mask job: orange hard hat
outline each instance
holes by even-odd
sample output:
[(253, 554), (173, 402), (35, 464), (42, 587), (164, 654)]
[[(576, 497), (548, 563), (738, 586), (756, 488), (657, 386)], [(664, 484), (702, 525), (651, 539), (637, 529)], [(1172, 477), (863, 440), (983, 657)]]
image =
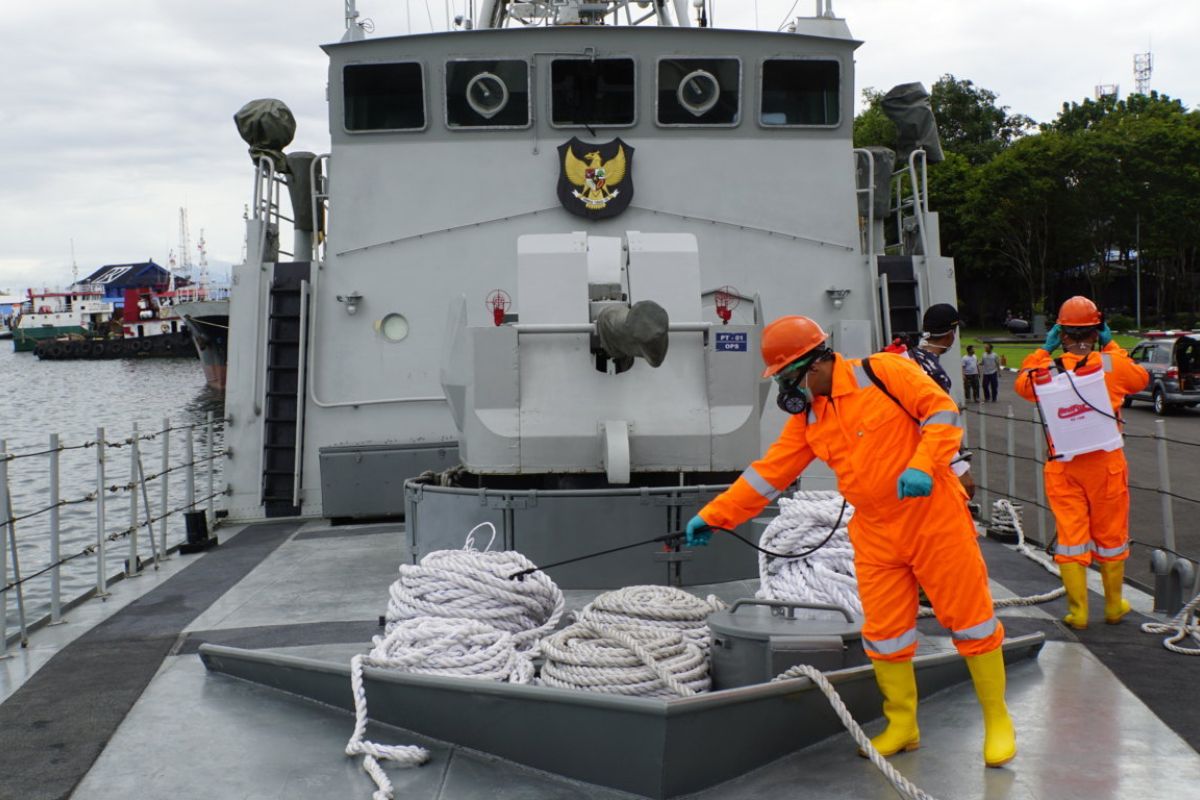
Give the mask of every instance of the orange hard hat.
[(764, 378), (773, 376), (795, 361), (824, 343), (828, 336), (815, 321), (803, 316), (793, 315), (778, 318), (767, 325), (763, 331), (761, 346), (762, 357), (766, 367), (762, 375)]
[(1057, 323), (1062, 326), (1075, 327), (1085, 327), (1101, 324), (1101, 316), (1099, 310), (1093, 301), (1083, 296), (1074, 296), (1064, 302), (1058, 311)]

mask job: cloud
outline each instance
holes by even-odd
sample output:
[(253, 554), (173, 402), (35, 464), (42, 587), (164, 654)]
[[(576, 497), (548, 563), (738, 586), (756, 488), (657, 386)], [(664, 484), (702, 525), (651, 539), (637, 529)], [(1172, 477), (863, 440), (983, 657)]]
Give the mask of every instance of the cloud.
[[(299, 120), (295, 149), (327, 152), (326, 57), (318, 45), (341, 38), (343, 4), (335, 0), (104, 0), (61, 0), (53, 3), (8, 3), (0, 20), (0, 72), (0, 172), (7, 188), (0, 195), (0, 289), (69, 281), (72, 238), (82, 274), (104, 264), (152, 257), (162, 264), (179, 241), (179, 208), (188, 208), (193, 246), (204, 228), (211, 262), (238, 262), (242, 248), (242, 212), (251, 192), (252, 168), (231, 116), (246, 100), (275, 96), (287, 102)], [(1052, 118), (1063, 100), (1090, 96), (1096, 83), (1120, 83), (1124, 92), (1132, 88), (1132, 54), (1152, 46), (1156, 57), (1153, 87), (1189, 102), (1199, 96), (1200, 55), (1191, 40), (1200, 28), (1200, 3), (1152, 3), (1145, 0), (1015, 0), (1002, 4), (965, 0), (834, 0), (834, 9), (864, 43), (856, 55), (857, 85), (883, 89), (908, 80), (931, 82), (948, 72), (996, 92), (1000, 103), (1040, 120)], [(377, 36), (403, 34), (410, 16), (415, 30), (444, 24), (443, 4), (433, 0), (358, 0), (361, 13), (374, 19)], [(798, 14), (812, 14), (813, 0), (757, 0), (760, 27), (773, 30), (794, 4)], [(731, 27), (752, 27), (755, 4), (749, 0), (716, 0), (716, 23)]]

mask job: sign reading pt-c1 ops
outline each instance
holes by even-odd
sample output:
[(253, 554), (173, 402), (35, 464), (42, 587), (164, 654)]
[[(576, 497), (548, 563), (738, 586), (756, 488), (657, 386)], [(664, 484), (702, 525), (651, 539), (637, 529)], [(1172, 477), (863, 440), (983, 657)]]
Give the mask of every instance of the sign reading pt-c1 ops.
[(617, 138), (605, 144), (588, 144), (574, 137), (558, 148), (561, 169), (557, 187), (558, 199), (568, 212), (589, 219), (601, 219), (613, 217), (624, 211), (630, 204), (634, 191), (632, 175), (634, 148)]
[(715, 347), (716, 352), (726, 351), (746, 352), (748, 346), (747, 333), (743, 332), (716, 332)]

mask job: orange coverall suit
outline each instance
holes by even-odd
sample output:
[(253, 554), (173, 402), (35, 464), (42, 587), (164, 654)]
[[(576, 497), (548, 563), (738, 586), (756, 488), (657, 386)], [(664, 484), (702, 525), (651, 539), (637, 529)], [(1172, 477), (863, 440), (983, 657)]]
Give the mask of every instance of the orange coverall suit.
[[(917, 647), (918, 582), (925, 590), (941, 623), (951, 631), (956, 646), (963, 656), (982, 655), (1000, 646), (1005, 630), (994, 614), (986, 570), (966, 501), (966, 493), (948, 465), (958, 452), (962, 436), (958, 409), (952, 399), (912, 361), (882, 352), (869, 357), (872, 369), (904, 408), (900, 407), (869, 380), (859, 361), (835, 356), (831, 397), (816, 396), (808, 414), (792, 416), (765, 456), (748, 467), (732, 486), (699, 512), (709, 525), (732, 529), (754, 516), (791, 484), (815, 457), (825, 461), (837, 475), (839, 490), (855, 510), (848, 526), (859, 590), (865, 614), (862, 639), (868, 655), (874, 660), (910, 661)], [(933, 488), (929, 497), (897, 498), (897, 478), (909, 466), (933, 476)]]
[[(1056, 521), (1057, 533), (1056, 563), (1077, 562), (1086, 565), (1093, 561), (1120, 561), (1128, 558), (1128, 530), (1129, 496), (1126, 458), (1122, 449), (1079, 454), (1069, 461), (1048, 459), (1044, 468), (1045, 492)], [(1062, 367), (1073, 371), (1082, 359), (1090, 359), (1088, 366), (1101, 362), (1114, 416), (1120, 416), (1119, 410), (1125, 395), (1141, 391), (1149, 381), (1149, 374), (1129, 358), (1125, 351), (1113, 341), (1098, 352), (1093, 352), (1084, 357), (1066, 353), (1062, 357)], [(1057, 365), (1045, 349), (1039, 348), (1023, 360), (1014, 388), (1025, 399), (1035, 402), (1033, 371), (1043, 367), (1057, 373)]]

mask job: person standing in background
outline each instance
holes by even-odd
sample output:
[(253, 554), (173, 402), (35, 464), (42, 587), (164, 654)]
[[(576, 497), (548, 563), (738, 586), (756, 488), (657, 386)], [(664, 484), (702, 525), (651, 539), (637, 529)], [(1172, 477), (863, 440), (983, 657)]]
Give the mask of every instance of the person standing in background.
[(967, 345), (966, 354), (962, 359), (962, 366), (965, 388), (965, 402), (973, 401), (980, 402), (979, 362), (975, 355), (973, 346)]
[(985, 402), (996, 402), (998, 398), (998, 380), (1001, 363), (998, 355), (993, 352), (993, 347), (991, 343), (984, 343), (985, 353), (979, 358), (979, 365), (982, 376), (982, 385)]

